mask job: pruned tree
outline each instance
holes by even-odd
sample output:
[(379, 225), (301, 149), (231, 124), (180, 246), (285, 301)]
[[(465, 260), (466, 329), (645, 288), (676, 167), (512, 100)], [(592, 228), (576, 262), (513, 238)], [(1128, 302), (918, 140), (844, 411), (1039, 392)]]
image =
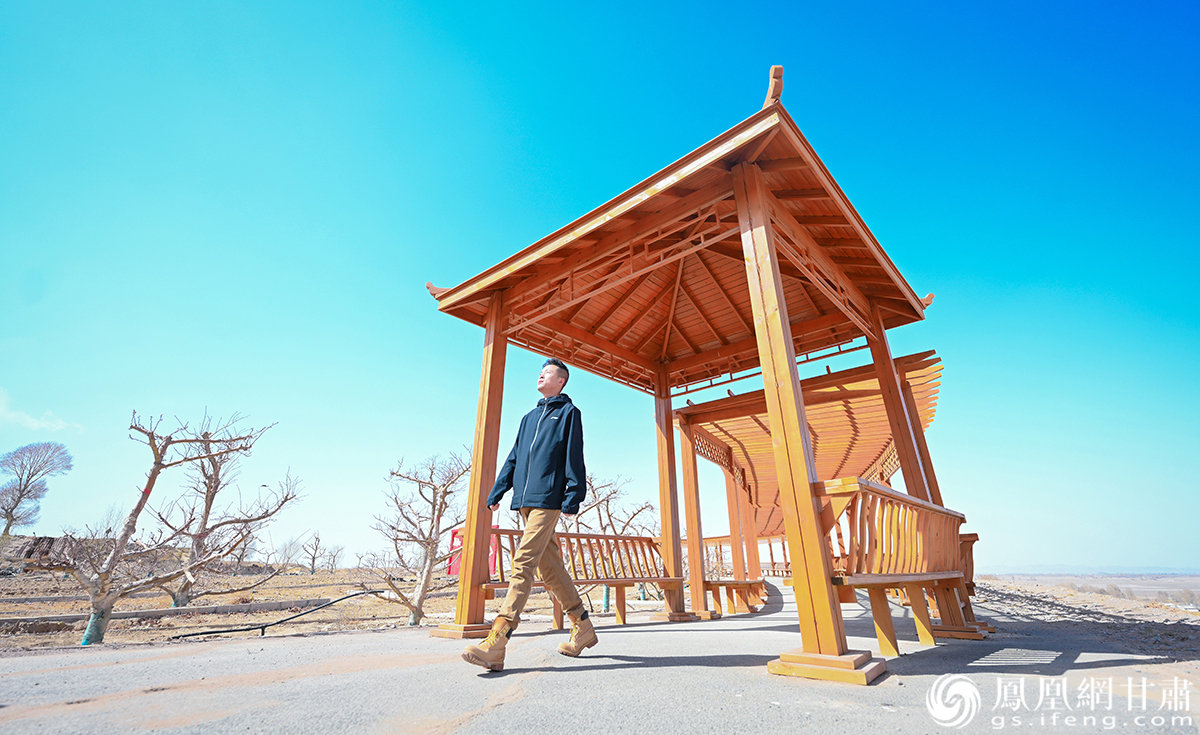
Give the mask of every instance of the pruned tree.
[(40, 502), (48, 490), (47, 479), (70, 471), (73, 467), (73, 459), (64, 444), (54, 442), (41, 442), (26, 445), (0, 456), (0, 477), (11, 476), (0, 485), (0, 517), (4, 524), (0, 537), (9, 535), (13, 528), (31, 525), (38, 521), (40, 514)]
[(327, 571), (331, 572), (336, 572), (339, 567), (340, 562), (344, 549), (342, 545), (336, 545), (328, 548), (324, 553), (322, 559), (324, 565)]
[[(199, 428), (197, 447), (204, 457), (188, 464), (190, 484), (184, 495), (155, 512), (156, 517), (175, 537), (187, 540), (187, 549), (178, 563), (186, 572), (170, 584), (160, 586), (173, 597), (173, 607), (182, 607), (201, 597), (243, 592), (263, 584), (278, 573), (278, 568), (249, 584), (219, 586), (211, 583), (214, 566), (225, 558), (233, 558), (239, 565), (249, 551), (255, 534), (263, 529), (285, 507), (299, 497), (300, 481), (288, 473), (273, 491), (264, 483), (251, 499), (243, 498), (239, 490), (233, 498), (242, 453), (220, 453), (216, 450), (235, 435), (241, 418), (236, 415), (223, 422), (204, 417)], [(228, 549), (225, 553), (213, 560), (213, 551)], [(212, 559), (209, 563), (199, 564), (202, 559)]]
[(229, 454), (248, 454), (256, 442), (269, 427), (238, 432), (214, 432), (217, 436), (207, 439), (190, 430), (184, 422), (165, 434), (160, 429), (163, 419), (144, 419), (134, 412), (129, 429), (131, 438), (146, 445), (151, 455), (151, 465), (132, 508), (114, 537), (111, 529), (86, 528), (82, 534), (66, 533), (62, 552), (32, 564), (34, 568), (69, 572), (89, 595), (91, 613), (81, 645), (103, 642), (115, 602), (138, 591), (162, 586), (199, 569), (229, 554), (236, 548), (235, 537), (227, 544), (211, 547), (206, 555), (187, 564), (177, 563), (181, 556), (178, 544), (196, 523), (196, 518), (183, 519), (175, 529), (161, 528), (142, 539), (135, 539), (139, 520), (164, 471)]
[(561, 531), (577, 533), (594, 533), (617, 535), (657, 536), (659, 532), (653, 504), (648, 502), (632, 503), (626, 500), (626, 489), (630, 480), (620, 477), (610, 480), (600, 480), (589, 474), (587, 480), (588, 491), (579, 513), (572, 517), (560, 516), (559, 527)]
[(301, 546), (302, 558), (308, 561), (307, 565), (311, 575), (316, 573), (318, 565), (324, 555), (324, 548), (321, 543), (319, 533), (314, 533), (312, 537)]
[(268, 544), (265, 553), (265, 560), (268, 565), (277, 566), (283, 571), (299, 557), (303, 539), (299, 537), (291, 537), (280, 542)]
[[(444, 458), (435, 456), (409, 468), (402, 460), (389, 475), (388, 514), (376, 516), (374, 528), (388, 540), (391, 550), (367, 560), (371, 569), (395, 596), (394, 600), (409, 610), (409, 625), (419, 625), (424, 617), (424, 605), (430, 593), (453, 584), (455, 578), (436, 579), (438, 569), (449, 558), (448, 543), (450, 532), (464, 521), (464, 512), (459, 497), (471, 466), (460, 454), (452, 453)], [(415, 578), (409, 584), (403, 580), (408, 576)]]

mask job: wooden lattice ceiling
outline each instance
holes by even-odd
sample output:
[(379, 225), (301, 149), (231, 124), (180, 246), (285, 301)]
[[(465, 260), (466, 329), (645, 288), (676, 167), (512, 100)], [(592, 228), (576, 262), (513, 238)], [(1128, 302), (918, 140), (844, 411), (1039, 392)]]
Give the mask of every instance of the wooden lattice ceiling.
[(730, 169), (738, 163), (753, 162), (763, 170), (771, 193), (770, 207), (797, 356), (842, 349), (869, 329), (871, 305), (879, 306), (886, 328), (921, 320), (928, 302), (916, 297), (782, 106), (776, 102), (609, 202), (453, 289), (429, 287), (442, 311), (482, 326), (491, 295), (504, 292), (504, 332), (508, 340), (538, 353), (560, 357), (575, 366), (649, 392), (654, 390), (656, 372), (665, 367), (670, 388), (705, 387), (756, 372), (759, 364)]

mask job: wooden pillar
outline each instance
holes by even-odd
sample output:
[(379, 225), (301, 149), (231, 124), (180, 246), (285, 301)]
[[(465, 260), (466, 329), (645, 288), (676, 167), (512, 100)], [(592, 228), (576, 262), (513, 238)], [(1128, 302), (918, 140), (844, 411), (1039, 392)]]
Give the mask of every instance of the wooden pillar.
[(741, 519), (740, 527), (745, 545), (745, 555), (748, 578), (754, 580), (762, 578), (759, 544), (759, 539), (756, 526), (754, 509), (750, 502), (746, 487), (736, 488), (739, 512)]
[(681, 472), (682, 476), (688, 551), (688, 582), (690, 591), (691, 613), (702, 619), (711, 619), (720, 617), (720, 613), (712, 613), (708, 611), (707, 600), (704, 588), (705, 574), (705, 546), (701, 524), (700, 505), (698, 487), (698, 472), (694, 433), (690, 424), (681, 421), (680, 426)]
[(749, 291), (765, 393), (780, 499), (792, 562), (792, 586), (797, 604), (803, 649), (787, 652), (768, 664), (768, 671), (780, 674), (866, 683), (886, 670), (882, 660), (872, 660), (869, 652), (848, 653), (840, 607), (831, 580), (831, 570), (812, 485), (817, 479), (786, 304), (762, 172), (752, 164), (738, 164), (732, 171)]
[(740, 491), (737, 487), (732, 472), (726, 468), (724, 474), (729, 524), (729, 532), (731, 552), (732, 576), (735, 580), (747, 580), (747, 573), (744, 536), (742, 530), (742, 515), (739, 501)]
[(921, 422), (916, 400), (910, 384), (907, 380), (902, 380), (901, 386), (913, 433), (917, 450), (925, 473), (926, 486), (930, 497), (931, 502), (944, 507), (942, 497)]
[[(675, 446), (669, 385), (666, 369), (662, 367), (656, 375), (655, 388), (655, 414), (658, 457), (658, 468), (661, 539), (661, 553), (666, 574), (671, 577), (682, 577), (682, 565), (681, 539), (678, 509), (678, 495), (675, 474)], [(664, 588), (665, 616), (671, 620), (687, 620), (694, 619), (684, 610), (683, 589), (679, 588)]]
[(491, 543), (492, 512), (487, 508), (486, 501), (496, 478), (496, 470), (507, 341), (503, 333), (504, 317), (504, 292), (497, 292), (491, 297), (486, 317), (481, 379), (467, 496), (467, 505), (454, 622), (442, 625), (431, 632), (433, 636), (452, 638), (485, 637), (490, 629), (484, 619), (484, 592), (481, 586), (489, 580), (489, 551)]
[(876, 334), (867, 336), (868, 345), (872, 356), (884, 403), (889, 425), (900, 463), (905, 485), (910, 495), (928, 501), (930, 497), (926, 483), (926, 474), (918, 451), (909, 413), (900, 386), (899, 378), (890, 351), (880, 310), (875, 306), (872, 310), (872, 326)]

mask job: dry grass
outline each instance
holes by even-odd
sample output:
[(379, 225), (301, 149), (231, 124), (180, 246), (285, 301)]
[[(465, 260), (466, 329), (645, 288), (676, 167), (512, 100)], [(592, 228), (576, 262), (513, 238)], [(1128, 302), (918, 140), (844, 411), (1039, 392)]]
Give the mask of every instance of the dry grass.
[[(0, 578), (0, 618), (30, 618), (47, 615), (86, 614), (91, 610), (77, 583), (61, 574), (36, 572)], [(373, 585), (370, 575), (362, 570), (319, 571), (315, 574), (296, 570), (280, 575), (254, 590), (216, 597), (204, 597), (192, 603), (196, 606), (325, 598), (334, 599), (360, 590), (359, 583)], [(287, 609), (253, 613), (213, 614), (186, 614), (152, 618), (113, 619), (104, 642), (117, 644), (162, 641), (177, 634), (271, 622), (292, 614)], [(407, 625), (409, 611), (401, 605), (365, 595), (345, 601), (283, 625), (268, 629), (268, 635), (395, 627)], [(0, 625), (0, 651), (78, 645), (86, 622), (55, 625)], [(427, 600), (425, 625), (435, 625), (450, 619), (454, 610), (455, 589), (451, 587)], [(117, 602), (116, 611), (170, 608), (172, 599), (164, 593), (130, 598)], [(527, 606), (525, 616), (551, 615), (551, 603), (545, 592), (534, 592)], [(56, 597), (55, 601), (19, 602), (15, 598)], [(245, 576), (220, 580), (232, 584), (246, 584)], [(494, 613), (500, 601), (491, 600), (486, 609)], [(246, 636), (258, 636), (258, 632), (236, 634)]]

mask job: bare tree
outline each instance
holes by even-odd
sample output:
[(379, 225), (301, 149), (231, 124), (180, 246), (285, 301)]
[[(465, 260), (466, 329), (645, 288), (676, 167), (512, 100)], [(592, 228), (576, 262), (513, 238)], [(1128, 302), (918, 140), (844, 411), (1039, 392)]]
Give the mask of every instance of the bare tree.
[(42, 442), (25, 445), (0, 457), (0, 475), (12, 475), (11, 479), (0, 486), (0, 516), (5, 524), (0, 536), (8, 536), (14, 527), (27, 526), (37, 522), (40, 514), (40, 501), (48, 490), (46, 479), (69, 472), (73, 467), (72, 457), (65, 446), (56, 442)]
[[(225, 587), (201, 584), (201, 576), (210, 577), (216, 564), (223, 558), (231, 556), (240, 561), (249, 551), (255, 533), (260, 531), (286, 506), (298, 498), (300, 482), (288, 473), (273, 492), (264, 484), (250, 501), (240, 497), (228, 500), (243, 454), (215, 452), (236, 433), (240, 417), (235, 415), (223, 423), (205, 417), (199, 427), (197, 449), (205, 455), (188, 466), (191, 483), (185, 494), (154, 514), (173, 535), (188, 539), (188, 548), (179, 563), (187, 572), (162, 589), (171, 595), (174, 607), (182, 607), (203, 596), (228, 594), (245, 591), (261, 585), (277, 574), (276, 570), (250, 584)], [(198, 565), (198, 560), (210, 558), (214, 549), (230, 549), (225, 555), (205, 565)]]
[[(626, 489), (630, 481), (619, 476), (613, 480), (600, 479), (588, 474), (587, 480), (588, 492), (578, 514), (571, 518), (560, 516), (559, 530), (564, 532), (614, 535), (659, 536), (659, 530), (655, 507), (649, 502), (631, 503), (626, 500)], [(595, 587), (587, 587), (580, 591), (591, 604), (589, 593)], [(646, 592), (645, 584), (639, 584), (639, 589), (643, 596)], [(608, 588), (605, 587), (605, 610), (608, 604)], [(581, 559), (577, 559), (577, 563), (586, 563)]]
[(587, 478), (588, 492), (578, 514), (571, 518), (560, 516), (559, 529), (564, 532), (652, 536), (658, 536), (657, 518), (654, 513), (655, 506), (648, 502), (632, 503), (626, 502), (625, 491), (630, 481), (620, 476), (612, 480), (600, 480), (589, 474)]
[[(450, 556), (446, 548), (450, 532), (464, 521), (464, 515), (458, 497), (470, 468), (469, 463), (455, 452), (445, 458), (433, 457), (418, 465), (407, 468), (402, 460), (389, 475), (388, 514), (377, 516), (374, 528), (388, 540), (391, 551), (368, 560), (376, 576), (387, 585), (399, 603), (409, 610), (409, 625), (419, 625), (424, 617), (424, 605), (429, 593), (455, 583), (453, 578), (435, 579), (438, 567)], [(402, 588), (400, 584), (408, 574), (415, 577), (411, 587)]]
[(110, 529), (87, 528), (83, 534), (66, 534), (61, 554), (36, 562), (35, 568), (68, 572), (79, 582), (90, 598), (91, 613), (81, 645), (103, 642), (115, 602), (138, 591), (162, 586), (230, 554), (240, 537), (230, 536), (230, 543), (211, 547), (206, 555), (185, 565), (177, 563), (181, 555), (177, 544), (195, 524), (196, 518), (185, 519), (174, 529), (163, 529), (141, 540), (134, 540), (138, 522), (163, 472), (171, 468), (203, 461), (214, 456), (248, 453), (267, 428), (236, 433), (216, 431), (220, 438), (204, 439), (182, 423), (168, 433), (160, 433), (161, 418), (149, 420), (141, 418), (134, 412), (129, 430), (131, 438), (146, 445), (152, 456), (151, 467), (134, 504), (114, 538)]
[(330, 547), (326, 550), (323, 556), (323, 562), (327, 571), (331, 572), (336, 572), (339, 567), (340, 561), (344, 550), (343, 546), (338, 545)]
[(302, 544), (302, 539), (298, 537), (292, 537), (275, 544), (268, 544), (265, 555), (267, 564), (279, 567), (283, 572), (299, 556)]
[(302, 545), (301, 550), (303, 554), (302, 558), (307, 559), (310, 574), (315, 574), (318, 564), (323, 557), (323, 549), (319, 535), (319, 533), (314, 533), (312, 537), (307, 542)]

